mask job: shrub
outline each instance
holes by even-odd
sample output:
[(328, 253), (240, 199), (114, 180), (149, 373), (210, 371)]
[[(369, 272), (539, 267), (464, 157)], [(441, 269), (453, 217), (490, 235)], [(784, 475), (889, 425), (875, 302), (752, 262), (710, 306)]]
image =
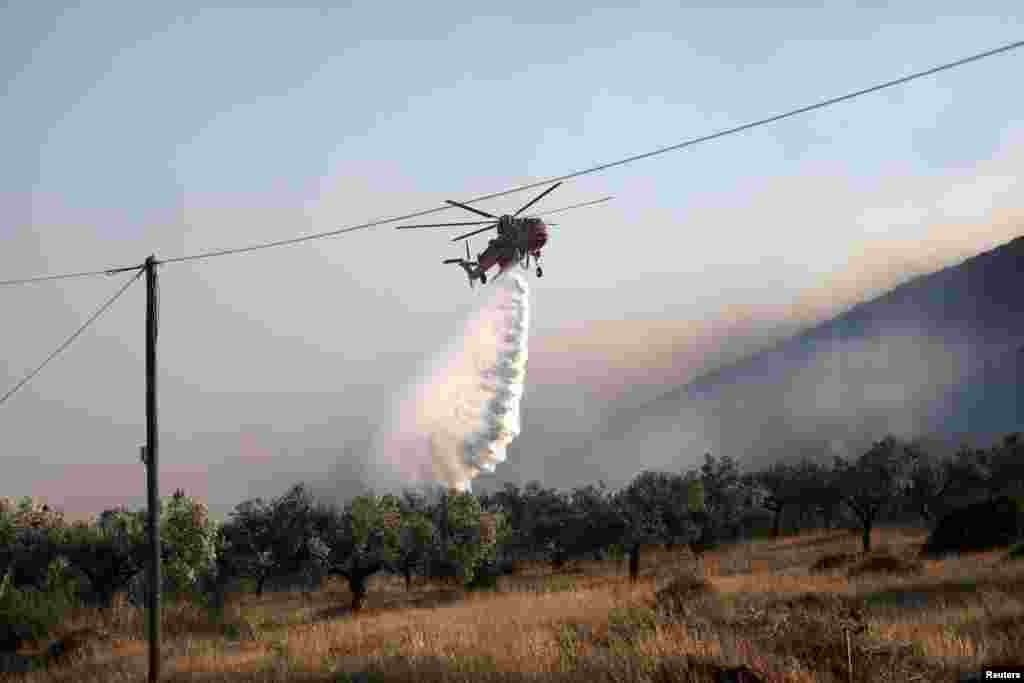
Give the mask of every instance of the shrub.
[(859, 609), (860, 603), (855, 599), (847, 596), (831, 593), (805, 593), (790, 598), (780, 599), (770, 602), (768, 606), (771, 611), (776, 612), (782, 610), (786, 610), (825, 617), (835, 622), (843, 615), (848, 615)]
[(650, 636), (656, 631), (657, 619), (654, 611), (643, 607), (622, 607), (612, 609), (609, 614), (609, 620), (608, 631), (610, 640), (619, 640), (625, 642), (634, 642)]
[(655, 593), (655, 606), (658, 611), (667, 616), (686, 616), (690, 610), (690, 604), (698, 597), (714, 592), (714, 587), (707, 581), (693, 573), (681, 573), (673, 578), (669, 583)]
[(855, 561), (858, 556), (852, 553), (837, 553), (833, 554), (828, 554), (821, 557), (811, 566), (810, 571), (815, 572), (819, 572), (832, 571), (843, 567)]
[(567, 576), (554, 575), (545, 578), (538, 588), (540, 592), (548, 593), (569, 592), (577, 590), (577, 583), (574, 578)]
[(921, 552), (925, 556), (939, 556), (952, 553), (979, 551), (1010, 545), (1021, 538), (1024, 527), (1024, 498), (1004, 496), (993, 500), (977, 502), (955, 510), (943, 517), (929, 537)]
[(498, 571), (484, 569), (478, 571), (466, 585), (466, 589), (470, 591), (490, 591), (497, 590), (498, 586)]
[(576, 578), (559, 574), (554, 574), (538, 578), (540, 580), (534, 580), (533, 577), (520, 581), (514, 582), (515, 590), (529, 593), (544, 594), (576, 591), (579, 587)]
[(65, 665), (79, 661), (85, 657), (96, 653), (101, 642), (109, 640), (109, 635), (91, 628), (77, 629), (51, 644), (47, 651), (46, 658), (59, 664)]
[(254, 641), (259, 639), (259, 629), (253, 622), (244, 618), (236, 620), (222, 619), (219, 624), (220, 632), (227, 640), (234, 641)]
[(70, 607), (67, 595), (59, 591), (47, 593), (31, 588), (19, 589), (11, 585), (9, 573), (0, 582), (0, 652), (15, 652), (24, 642), (44, 639), (61, 621), (65, 611)]
[(922, 567), (920, 562), (905, 560), (901, 558), (889, 555), (876, 555), (866, 559), (850, 569), (847, 575), (851, 578), (867, 574), (886, 573), (902, 574), (920, 572)]

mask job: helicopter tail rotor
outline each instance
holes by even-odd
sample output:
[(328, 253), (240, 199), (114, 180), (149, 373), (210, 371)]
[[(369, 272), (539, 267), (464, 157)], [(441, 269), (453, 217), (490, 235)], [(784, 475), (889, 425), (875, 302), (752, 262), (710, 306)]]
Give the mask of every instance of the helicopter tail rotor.
[(486, 276), (475, 271), (473, 267), (477, 264), (471, 260), (470, 250), (468, 240), (465, 242), (466, 254), (466, 258), (453, 258), (444, 260), (442, 264), (456, 264), (463, 268), (467, 275), (471, 289), (475, 287), (475, 280), (479, 278), (482, 283), (486, 283)]

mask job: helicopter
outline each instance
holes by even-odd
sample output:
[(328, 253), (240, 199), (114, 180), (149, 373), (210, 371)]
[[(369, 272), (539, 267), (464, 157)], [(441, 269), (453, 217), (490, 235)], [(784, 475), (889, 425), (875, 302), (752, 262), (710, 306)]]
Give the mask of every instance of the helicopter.
[[(541, 251), (548, 241), (548, 225), (537, 216), (519, 217), (524, 211), (535, 204), (563, 183), (558, 182), (545, 190), (511, 215), (497, 216), (460, 202), (445, 200), (449, 204), (490, 219), (485, 221), (456, 222), (397, 226), (398, 230), (409, 229), (479, 225), (485, 226), (451, 239), (454, 243), (465, 239), (466, 257), (445, 259), (442, 263), (458, 265), (466, 272), (471, 289), (478, 279), (484, 286), (487, 282), (487, 272), (496, 265), (501, 273), (517, 263), (528, 269), (532, 258), (536, 266), (535, 273), (538, 278), (543, 277), (543, 269), (540, 264)], [(469, 238), (495, 228), (498, 234), (474, 260), (470, 256)], [(611, 196), (546, 212), (539, 215), (545, 215), (611, 200)]]

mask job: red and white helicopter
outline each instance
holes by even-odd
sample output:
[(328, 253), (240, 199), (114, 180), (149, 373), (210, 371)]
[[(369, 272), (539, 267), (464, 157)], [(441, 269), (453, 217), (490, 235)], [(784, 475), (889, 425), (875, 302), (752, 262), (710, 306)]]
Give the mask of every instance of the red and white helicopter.
[[(479, 225), (487, 224), (471, 232), (455, 237), (452, 241), (466, 240), (466, 258), (445, 259), (442, 263), (459, 265), (466, 271), (471, 288), (477, 279), (483, 284), (487, 284), (487, 272), (496, 265), (502, 272), (519, 262), (527, 269), (531, 258), (536, 262), (536, 277), (543, 277), (543, 270), (539, 263), (542, 249), (548, 242), (548, 225), (538, 217), (519, 217), (524, 212), (563, 183), (559, 182), (548, 188), (513, 214), (497, 216), (459, 202), (446, 200), (448, 204), (459, 207), (490, 219), (486, 221), (456, 222), (397, 226), (398, 230), (409, 229)], [(495, 228), (499, 236), (490, 240), (485, 250), (477, 255), (476, 260), (471, 260), (468, 238)], [(611, 196), (546, 212), (537, 215), (546, 215), (611, 200)]]

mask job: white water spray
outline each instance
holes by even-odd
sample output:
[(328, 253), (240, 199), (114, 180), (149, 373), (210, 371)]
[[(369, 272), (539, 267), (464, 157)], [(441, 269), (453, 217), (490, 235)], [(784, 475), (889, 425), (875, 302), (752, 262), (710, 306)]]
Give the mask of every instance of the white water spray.
[(434, 360), (423, 381), (413, 386), (397, 408), (393, 425), (378, 436), (374, 447), (375, 461), (382, 470), (382, 478), (401, 485), (440, 484), (466, 492), (481, 471), (493, 472), (497, 464), (506, 460), (506, 447), (520, 432), (520, 402), (524, 389), (529, 318), (529, 289), (525, 278), (514, 268), (501, 273), (488, 288), (481, 303), (446, 350)]

